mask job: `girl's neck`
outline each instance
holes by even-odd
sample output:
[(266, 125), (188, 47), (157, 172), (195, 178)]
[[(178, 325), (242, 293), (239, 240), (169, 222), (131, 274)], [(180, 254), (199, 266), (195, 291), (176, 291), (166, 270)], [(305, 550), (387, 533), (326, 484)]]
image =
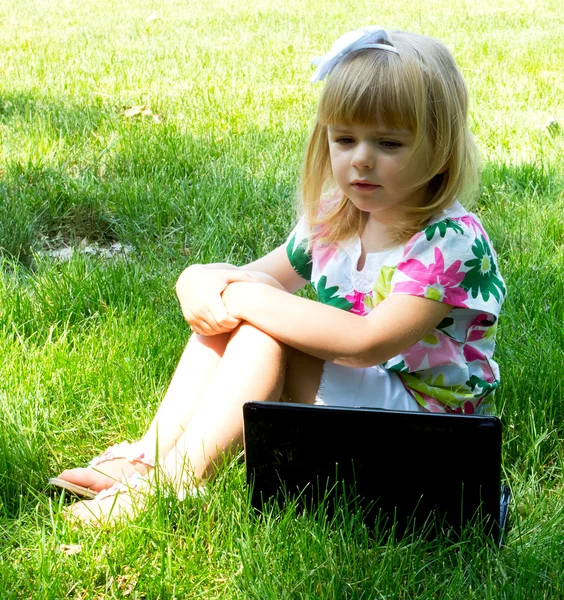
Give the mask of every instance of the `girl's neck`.
[(367, 220), (361, 235), (362, 250), (363, 256), (367, 253), (378, 252), (392, 248), (398, 245), (396, 241), (391, 234), (391, 227), (374, 219), (369, 217)]

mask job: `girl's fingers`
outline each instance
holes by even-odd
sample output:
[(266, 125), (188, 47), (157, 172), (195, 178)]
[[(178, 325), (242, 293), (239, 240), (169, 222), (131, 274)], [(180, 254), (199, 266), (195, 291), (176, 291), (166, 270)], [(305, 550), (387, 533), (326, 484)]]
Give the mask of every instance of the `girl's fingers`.
[(190, 323), (190, 326), (195, 333), (206, 336), (211, 336), (215, 335), (215, 333), (207, 324), (203, 323)]
[(215, 335), (232, 331), (236, 328), (240, 321), (229, 314), (226, 309), (222, 299), (219, 293), (208, 294), (204, 303), (200, 298), (197, 305), (181, 302), (184, 318), (195, 332), (206, 336)]
[(231, 331), (236, 328), (239, 324), (241, 320), (236, 318), (226, 313), (226, 317), (219, 322), (219, 325), (223, 328), (229, 331)]
[(239, 320), (232, 317), (225, 312), (224, 316), (220, 318), (219, 323), (209, 310), (203, 314), (198, 316), (192, 315), (186, 319), (194, 332), (207, 336), (211, 336), (232, 331), (239, 324)]
[(221, 333), (234, 329), (239, 324), (239, 320), (229, 315), (220, 296), (218, 296), (209, 304), (210, 320), (206, 320), (213, 327), (211, 321), (213, 318), (213, 322), (218, 329), (221, 329)]
[[(197, 329), (210, 332), (217, 328), (217, 324), (209, 310), (205, 309), (197, 312), (186, 310), (183, 311), (183, 316), (192, 329), (197, 330)], [(208, 336), (210, 333), (206, 333)]]
[(227, 313), (220, 295), (232, 281), (256, 281), (252, 273), (240, 269), (224, 270), (205, 269), (200, 266), (186, 268), (178, 279), (176, 288), (185, 320), (189, 323), (193, 330), (204, 335), (214, 335), (235, 330), (240, 321)]
[(183, 314), (186, 321), (190, 326), (194, 333), (208, 336), (213, 335), (212, 330), (210, 327), (202, 317), (197, 315), (190, 311), (184, 309)]

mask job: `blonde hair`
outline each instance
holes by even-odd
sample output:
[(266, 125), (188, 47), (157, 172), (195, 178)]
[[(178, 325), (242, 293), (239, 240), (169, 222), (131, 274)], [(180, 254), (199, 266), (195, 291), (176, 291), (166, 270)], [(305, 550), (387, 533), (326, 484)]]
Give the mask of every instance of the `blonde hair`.
[(351, 53), (340, 61), (329, 74), (320, 98), (316, 119), (307, 147), (301, 187), (303, 211), (310, 226), (317, 226), (325, 243), (340, 241), (362, 233), (368, 214), (357, 209), (345, 194), (329, 206), (321, 207), (322, 195), (335, 185), (332, 178), (327, 130), (328, 125), (377, 125), (408, 130), (416, 137), (410, 160), (415, 160), (432, 149), (427, 171), (413, 187), (428, 185), (428, 201), (424, 206), (408, 208), (393, 227), (392, 236), (399, 243), (405, 242), (424, 226), (433, 215), (451, 205), (455, 199), (463, 200), (465, 193), (473, 192), (478, 179), (477, 152), (467, 124), (468, 94), (464, 79), (449, 50), (437, 39), (401, 31), (393, 31), (388, 34), (399, 54), (376, 49), (362, 49)]

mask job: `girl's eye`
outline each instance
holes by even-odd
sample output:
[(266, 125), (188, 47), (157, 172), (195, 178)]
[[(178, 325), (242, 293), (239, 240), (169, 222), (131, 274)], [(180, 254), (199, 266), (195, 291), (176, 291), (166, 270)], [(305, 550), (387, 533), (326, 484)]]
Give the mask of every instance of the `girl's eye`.
[(401, 147), (401, 143), (396, 141), (388, 140), (384, 140), (379, 143), (385, 148), (388, 149), (396, 149), (400, 147)]
[(354, 143), (354, 139), (350, 137), (340, 137), (335, 140), (338, 144), (347, 145)]

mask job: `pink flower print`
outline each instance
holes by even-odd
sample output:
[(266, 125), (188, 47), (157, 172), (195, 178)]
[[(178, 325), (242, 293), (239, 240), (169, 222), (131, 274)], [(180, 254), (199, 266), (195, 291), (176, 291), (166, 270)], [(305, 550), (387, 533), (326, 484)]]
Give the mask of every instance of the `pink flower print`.
[(486, 357), (483, 353), (479, 351), (470, 344), (465, 344), (463, 348), (464, 355), (466, 362), (480, 361), (484, 361)]
[(474, 342), (485, 338), (489, 339), (495, 337), (497, 329), (497, 323), (495, 322), (495, 318), (485, 313), (479, 313), (472, 321), (469, 326), (466, 341), (469, 342)]
[(465, 401), (462, 407), (448, 408), (447, 407), (446, 412), (453, 414), (463, 414), (470, 415), (474, 414), (476, 406), (470, 401)]
[(459, 286), (465, 276), (465, 272), (458, 272), (462, 262), (456, 259), (445, 271), (444, 257), (439, 248), (435, 246), (434, 251), (435, 263), (431, 263), (427, 268), (421, 261), (414, 259), (409, 259), (399, 264), (397, 270), (411, 278), (413, 282), (400, 282), (394, 285), (393, 293), (404, 293), (427, 298), (463, 308), (468, 308), (464, 302), (468, 296), (467, 292)]
[(322, 244), (314, 244), (312, 248), (312, 260), (317, 269), (322, 272), (325, 268), (328, 263), (338, 251), (338, 246), (334, 244), (330, 245)]
[(460, 357), (459, 344), (447, 336), (436, 330), (431, 333), (426, 335), (418, 342), (406, 350), (402, 355), (409, 370), (411, 372), (423, 369), (430, 369), (439, 366), (453, 363), (460, 364)]
[[(480, 361), (487, 362), (486, 356), (475, 347), (474, 343), (489, 337), (495, 333), (496, 325), (492, 323), (491, 318), (485, 313), (479, 313), (472, 321), (469, 326), (466, 337), (466, 341), (463, 348), (464, 356), (467, 362)], [(484, 348), (484, 344), (478, 344), (478, 346)]]
[(493, 383), (497, 380), (490, 366), (487, 361), (486, 359), (482, 364), (482, 379), (487, 383)]
[(463, 407), (463, 413), (467, 415), (471, 415), (475, 413), (475, 408), (474, 404), (470, 401), (465, 401)]
[(469, 215), (466, 215), (453, 220), (462, 221), (466, 226), (472, 228), (478, 236), (482, 235), (486, 240), (490, 240), (489, 239), (484, 229), (480, 223), (473, 217)]
[(491, 317), (486, 313), (479, 313), (470, 323), (469, 328), (489, 326), (489, 324), (492, 324)]
[(486, 333), (487, 333), (487, 329), (470, 329), (468, 334), (467, 337), (467, 342), (474, 342), (480, 340), (485, 337)]
[(365, 301), (365, 293), (354, 290), (352, 294), (345, 296), (346, 300), (352, 303), (352, 307), (348, 312), (362, 316), (366, 316), (370, 312), (367, 308)]

